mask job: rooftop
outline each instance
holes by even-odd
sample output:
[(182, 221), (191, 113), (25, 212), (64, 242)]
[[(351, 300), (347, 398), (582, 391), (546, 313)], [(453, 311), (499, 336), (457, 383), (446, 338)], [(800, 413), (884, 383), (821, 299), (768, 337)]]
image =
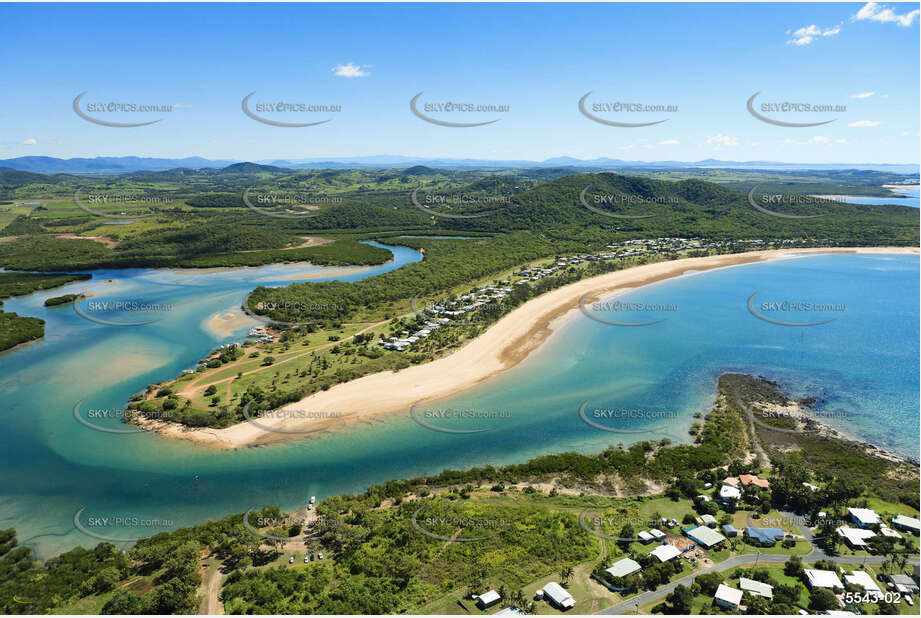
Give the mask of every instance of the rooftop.
[(613, 564), (610, 568), (606, 569), (606, 572), (613, 577), (625, 577), (641, 570), (641, 567), (639, 563), (629, 558), (625, 558)]
[(743, 593), (742, 591), (730, 587), (724, 584), (719, 584), (719, 585), (714, 596), (714, 599), (721, 600), (734, 606), (738, 606), (742, 599)]
[(771, 599), (773, 595), (772, 590), (774, 589), (771, 585), (755, 580), (743, 577), (741, 577), (739, 581), (739, 585), (742, 590), (767, 598)]
[(815, 588), (838, 588), (842, 589), (845, 588), (835, 572), (824, 570), (806, 569), (805, 571), (810, 587)]

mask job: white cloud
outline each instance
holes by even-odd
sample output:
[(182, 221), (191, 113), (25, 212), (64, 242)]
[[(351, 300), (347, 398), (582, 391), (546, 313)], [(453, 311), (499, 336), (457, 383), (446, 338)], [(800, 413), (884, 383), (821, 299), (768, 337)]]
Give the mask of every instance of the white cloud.
[(22, 142), (23, 145), (36, 145), (38, 141), (34, 138), (29, 138)]
[(861, 121), (856, 121), (848, 124), (849, 127), (875, 127), (881, 124), (879, 121), (863, 120), (859, 120)]
[(629, 145), (621, 147), (622, 150), (627, 151), (632, 150), (635, 146), (636, 145), (633, 144)]
[(823, 136), (814, 136), (808, 140), (808, 143), (820, 143), (827, 144), (831, 142), (830, 138)]
[(783, 140), (783, 143), (788, 144), (793, 144), (798, 143), (794, 140), (789, 138)]
[(847, 143), (847, 140), (843, 138), (838, 138), (840, 139), (836, 139), (835, 142), (836, 143), (840, 144)]
[(901, 15), (896, 14), (893, 9), (875, 2), (868, 2), (852, 17), (852, 21), (869, 20), (884, 23), (896, 23), (901, 26), (905, 27), (910, 26), (921, 13), (921, 9), (917, 9)]
[(363, 77), (370, 76), (370, 72), (366, 70), (371, 65), (356, 65), (350, 62), (343, 65), (337, 65), (331, 69), (334, 74), (338, 76), (351, 78), (354, 77)]
[(668, 139), (657, 142), (657, 145), (676, 145), (680, 143), (678, 140), (674, 139)]
[(718, 135), (708, 136), (707, 141), (708, 144), (717, 148), (722, 147), (738, 146), (739, 142), (738, 138), (732, 136), (717, 134)]
[(850, 94), (850, 98), (857, 99), (863, 99), (871, 97), (875, 95), (877, 93), (873, 92), (865, 92), (867, 93), (862, 93), (851, 95)]
[[(800, 28), (792, 32), (792, 37), (787, 43), (799, 46), (803, 46), (811, 44), (817, 37), (827, 37), (836, 35), (840, 32), (841, 28), (840, 24), (833, 27), (822, 29), (813, 24), (806, 27)], [(789, 29), (786, 34), (791, 34)]]

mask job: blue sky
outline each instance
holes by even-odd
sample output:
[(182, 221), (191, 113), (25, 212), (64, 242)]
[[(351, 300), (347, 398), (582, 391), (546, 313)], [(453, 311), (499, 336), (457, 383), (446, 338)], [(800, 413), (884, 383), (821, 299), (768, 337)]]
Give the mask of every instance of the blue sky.
[[(542, 160), (554, 156), (693, 161), (707, 158), (801, 162), (917, 163), (919, 159), (919, 4), (785, 4), (301, 4), (140, 4), (56, 5), (3, 4), (0, 8), (0, 81), (5, 103), (0, 109), (0, 158), (30, 155), (69, 157), (126, 155), (241, 159), (340, 157), (385, 154), (434, 157)], [(175, 105), (171, 113), (95, 114), (100, 118), (129, 123), (163, 118), (157, 125), (115, 129), (83, 120), (72, 111), (73, 98), (86, 90), (84, 101)], [(285, 128), (265, 125), (242, 114), (241, 99), (255, 90), (251, 104), (276, 101), (341, 105), (339, 113), (266, 113), (262, 116), (291, 123), (334, 119), (315, 127)], [(410, 113), (409, 100), (423, 90), (420, 104), (446, 101), (510, 106), (508, 113), (429, 113), (436, 119), (467, 122), (502, 118), (491, 125), (469, 128), (445, 127), (423, 121)], [(759, 121), (746, 111), (746, 100), (759, 90), (757, 103), (804, 102), (847, 106), (845, 113), (764, 113), (791, 122), (836, 121), (819, 127), (790, 128)], [(579, 112), (577, 101), (591, 90), (589, 103), (623, 102), (677, 106), (677, 113), (597, 113), (608, 120), (635, 122), (669, 119), (650, 127), (613, 127), (594, 122)]]

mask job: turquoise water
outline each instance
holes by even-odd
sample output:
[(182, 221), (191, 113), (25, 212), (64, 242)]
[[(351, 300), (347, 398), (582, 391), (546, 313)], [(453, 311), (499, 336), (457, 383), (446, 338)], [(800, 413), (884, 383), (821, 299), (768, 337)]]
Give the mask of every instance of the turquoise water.
[[(723, 371), (752, 371), (784, 382), (796, 393), (824, 397), (823, 410), (848, 412), (832, 421), (850, 433), (917, 457), (919, 393), (919, 262), (917, 256), (809, 256), (689, 275), (632, 291), (625, 299), (678, 306), (664, 314), (611, 312), (616, 320), (637, 321), (665, 318), (659, 325), (630, 328), (605, 325), (580, 315), (553, 334), (542, 352), (487, 385), (419, 410), (419, 417), (432, 408), (485, 411), (491, 418), (425, 420), (447, 428), (488, 428), (477, 434), (442, 433), (419, 425), (407, 414), (348, 430), (274, 446), (222, 452), (146, 434), (118, 435), (93, 431), (73, 421), (72, 407), (81, 398), (94, 407), (121, 407), (132, 392), (184, 370), (220, 341), (201, 327), (208, 316), (237, 306), (252, 285), (280, 278), (305, 266), (275, 266), (219, 272), (146, 271), (97, 273), (94, 281), (111, 277), (120, 282), (95, 286), (137, 286), (124, 292), (174, 299), (174, 309), (157, 325), (123, 329), (89, 323), (65, 308), (45, 310), (43, 299), (67, 292), (59, 289), (9, 301), (7, 309), (47, 319), (47, 339), (0, 357), (0, 390), (5, 431), (0, 438), (0, 527), (17, 527), (21, 538), (44, 557), (78, 544), (93, 545), (97, 540), (73, 528), (74, 512), (87, 507), (82, 518), (116, 515), (169, 522), (144, 528), (113, 525), (95, 531), (118, 538), (132, 538), (272, 503), (294, 508), (310, 497), (358, 491), (373, 483), (475, 465), (513, 463), (541, 453), (569, 450), (596, 452), (608, 445), (658, 437), (686, 438), (694, 410), (706, 411), (713, 401), (716, 377)], [(784, 327), (754, 318), (745, 302), (757, 290), (760, 300), (806, 300), (847, 305), (829, 324), (800, 328)], [(589, 414), (597, 408), (639, 411), (656, 417), (599, 421), (614, 428), (644, 433), (610, 433), (587, 424), (578, 414), (583, 401)], [(404, 248), (394, 248), (397, 260), (377, 273), (419, 256)], [(152, 282), (204, 286), (150, 292)], [(67, 287), (80, 292), (86, 283)]]
[(857, 196), (839, 196), (835, 198), (846, 203), (876, 205), (892, 204), (913, 207), (917, 208), (921, 207), (921, 189), (917, 188), (906, 188), (892, 191), (899, 193), (905, 196), (904, 198), (888, 198)]

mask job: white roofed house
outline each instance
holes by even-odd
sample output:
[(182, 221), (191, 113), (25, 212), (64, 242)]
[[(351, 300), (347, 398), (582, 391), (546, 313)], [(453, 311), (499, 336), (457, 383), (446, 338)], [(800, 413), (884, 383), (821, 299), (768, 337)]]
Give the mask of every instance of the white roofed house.
[(712, 515), (708, 514), (703, 514), (705, 515), (701, 515), (701, 519), (704, 524), (708, 526), (714, 526), (718, 523), (716, 518)]
[(870, 575), (864, 571), (859, 571), (855, 570), (849, 575), (844, 576), (846, 582), (855, 585), (859, 586), (867, 592), (881, 592), (881, 589)]
[(863, 529), (880, 523), (880, 518), (878, 514), (871, 509), (863, 508), (848, 508), (848, 513), (851, 520)]
[(899, 514), (892, 518), (892, 525), (896, 528), (917, 535), (921, 534), (921, 520), (903, 515)]
[(743, 594), (742, 590), (738, 590), (724, 584), (719, 584), (714, 596), (715, 603), (722, 607), (732, 609), (737, 609), (742, 599)]
[(809, 588), (818, 588), (839, 589), (843, 590), (844, 586), (834, 571), (810, 569), (806, 569), (805, 572)]
[(477, 606), (481, 609), (487, 608), (498, 602), (501, 598), (498, 592), (494, 590), (489, 590), (489, 591), (478, 596), (476, 602)]
[(866, 541), (871, 538), (876, 536), (876, 533), (871, 530), (860, 528), (854, 528), (844, 526), (837, 528), (836, 533), (843, 538), (849, 547), (854, 548), (862, 548), (867, 546)]
[(692, 540), (708, 549), (726, 540), (724, 536), (715, 530), (707, 526), (700, 526), (686, 532), (686, 535)]
[(612, 577), (625, 577), (638, 572), (641, 570), (641, 565), (637, 562), (629, 558), (625, 558), (615, 563), (605, 571)]
[(646, 531), (640, 531), (637, 536), (643, 544), (647, 543), (652, 542), (655, 538), (650, 532)]
[(773, 599), (773, 586), (759, 581), (743, 577), (741, 577), (739, 581), (739, 586), (742, 590), (754, 595), (761, 596), (768, 599)]
[(650, 552), (650, 555), (654, 556), (659, 559), (660, 562), (667, 562), (681, 555), (681, 551), (673, 545), (667, 544), (662, 544)]
[(723, 502), (727, 502), (732, 499), (736, 499), (737, 500), (741, 498), (741, 492), (738, 488), (731, 485), (723, 485), (720, 490), (720, 496)]
[(575, 604), (573, 597), (557, 582), (550, 582), (542, 588), (544, 596), (555, 606), (560, 609), (564, 610), (572, 608)]

